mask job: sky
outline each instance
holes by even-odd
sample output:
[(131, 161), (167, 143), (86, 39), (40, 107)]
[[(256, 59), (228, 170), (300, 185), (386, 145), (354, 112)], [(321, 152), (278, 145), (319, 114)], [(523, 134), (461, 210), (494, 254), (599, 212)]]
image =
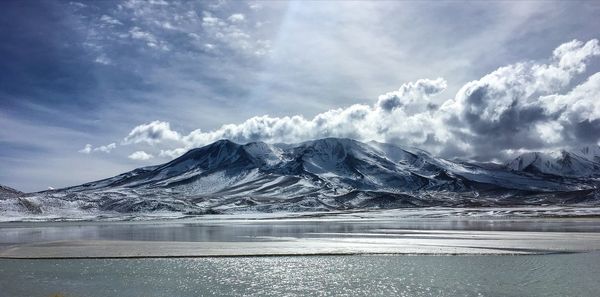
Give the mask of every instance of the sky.
[(224, 138), (242, 143), (256, 141), (293, 143), (324, 137), (348, 137), (363, 141), (373, 140), (421, 148), (441, 157), (500, 162), (524, 152), (569, 149), (585, 145), (597, 145), (600, 138), (600, 1), (498, 1), (437, 1), (316, 2), (250, 1), (31, 1), (9, 0), (0, 2), (0, 183), (25, 191), (36, 191), (69, 186), (108, 177), (139, 167), (167, 162), (188, 150)]

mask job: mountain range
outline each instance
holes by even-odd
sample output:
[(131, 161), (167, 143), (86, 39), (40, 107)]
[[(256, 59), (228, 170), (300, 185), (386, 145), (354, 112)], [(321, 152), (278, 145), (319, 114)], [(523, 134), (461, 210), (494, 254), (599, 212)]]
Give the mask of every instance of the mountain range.
[(315, 211), (436, 206), (490, 206), (558, 204), (596, 204), (600, 195), (597, 188), (600, 183), (600, 147), (586, 147), (574, 152), (542, 153), (526, 153), (504, 164), (468, 162), (438, 158), (423, 150), (376, 142), (365, 143), (346, 138), (325, 138), (294, 144), (269, 144), (262, 142), (240, 144), (227, 140), (221, 140), (200, 148), (196, 148), (165, 164), (140, 168), (109, 178), (72, 187), (27, 194), (8, 188), (0, 188), (0, 213), (10, 214), (23, 213), (74, 215), (81, 213), (126, 213), (168, 211), (193, 215), (197, 214), (248, 211), (272, 212), (279, 211)]

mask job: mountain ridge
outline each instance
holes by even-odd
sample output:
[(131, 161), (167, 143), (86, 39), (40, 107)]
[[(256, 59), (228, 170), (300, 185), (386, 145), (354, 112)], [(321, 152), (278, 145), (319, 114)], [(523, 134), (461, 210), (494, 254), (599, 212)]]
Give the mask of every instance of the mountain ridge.
[(571, 153), (563, 153), (561, 159), (538, 153), (522, 155), (504, 165), (458, 162), (435, 157), (423, 150), (372, 141), (367, 143), (345, 138), (324, 138), (293, 144), (269, 144), (262, 142), (239, 144), (229, 140), (220, 140), (205, 146), (192, 149), (181, 156), (163, 164), (138, 168), (116, 176), (67, 188), (20, 195), (19, 199), (5, 199), (0, 204), (0, 211), (28, 211), (35, 209), (43, 213), (62, 212), (66, 210), (96, 212), (140, 212), (169, 211), (200, 214), (210, 212), (255, 211), (315, 211), (349, 209), (436, 206), (482, 206), (535, 204), (596, 203), (598, 179), (600, 167), (588, 149), (587, 158)]

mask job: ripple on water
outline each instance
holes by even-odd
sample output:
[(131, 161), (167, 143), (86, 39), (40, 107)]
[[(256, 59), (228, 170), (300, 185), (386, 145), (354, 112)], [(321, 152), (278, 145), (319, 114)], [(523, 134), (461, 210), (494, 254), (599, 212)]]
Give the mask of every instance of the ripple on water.
[(600, 289), (600, 253), (583, 254), (531, 256), (332, 256), (160, 259), (68, 260), (0, 260), (0, 296), (49, 296), (55, 292), (70, 296), (288, 296), (594, 296)]

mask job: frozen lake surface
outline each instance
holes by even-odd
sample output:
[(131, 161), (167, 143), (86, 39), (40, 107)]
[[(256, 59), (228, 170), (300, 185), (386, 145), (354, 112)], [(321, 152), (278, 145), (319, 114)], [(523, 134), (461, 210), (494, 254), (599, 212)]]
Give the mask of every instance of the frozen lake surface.
[(313, 214), (261, 214), (184, 218), (175, 220), (43, 222), (0, 222), (0, 296), (50, 296), (57, 293), (69, 296), (393, 296), (595, 296), (600, 289), (600, 220), (597, 209), (529, 208), (525, 209), (432, 209)]
[(600, 219), (595, 216), (540, 216), (537, 210), (474, 210), (405, 210), (374, 212), (327, 214), (316, 214), (211, 216), (162, 221), (74, 222), (26, 222), (0, 223), (0, 258), (82, 258), (240, 256), (347, 254), (538, 254), (548, 253), (592, 251), (600, 249)]

